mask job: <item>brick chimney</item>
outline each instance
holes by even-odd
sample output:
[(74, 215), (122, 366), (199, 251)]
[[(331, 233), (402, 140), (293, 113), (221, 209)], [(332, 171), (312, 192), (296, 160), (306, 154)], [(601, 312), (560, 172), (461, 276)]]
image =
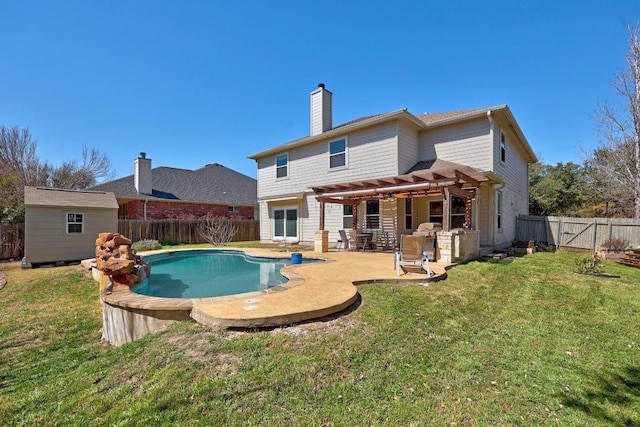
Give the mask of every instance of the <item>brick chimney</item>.
[(146, 152), (141, 152), (139, 157), (134, 160), (134, 184), (136, 191), (140, 194), (152, 194), (152, 182), (151, 159), (146, 159)]
[(332, 92), (326, 90), (324, 84), (320, 83), (317, 89), (312, 92), (310, 96), (311, 105), (310, 112), (311, 136), (317, 135), (332, 129)]

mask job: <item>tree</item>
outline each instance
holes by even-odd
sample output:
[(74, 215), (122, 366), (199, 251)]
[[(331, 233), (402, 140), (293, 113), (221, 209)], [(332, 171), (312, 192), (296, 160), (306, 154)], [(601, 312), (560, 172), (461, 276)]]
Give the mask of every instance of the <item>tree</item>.
[(93, 148), (89, 150), (85, 145), (82, 150), (82, 165), (75, 160), (67, 161), (56, 167), (45, 161), (41, 161), (36, 155), (37, 140), (32, 137), (28, 128), (22, 129), (0, 125), (0, 222), (21, 222), (24, 217), (24, 186), (41, 186), (68, 189), (84, 189), (95, 185), (99, 179), (106, 179), (113, 175), (109, 158), (104, 154)]
[(628, 51), (625, 56), (626, 66), (623, 70), (617, 73), (612, 83), (615, 94), (621, 98), (621, 105), (616, 108), (616, 104), (606, 103), (598, 107), (597, 116), (599, 122), (598, 131), (600, 138), (597, 146), (586, 161), (589, 169), (593, 172), (595, 181), (600, 182), (609, 181), (609, 185), (617, 190), (610, 195), (617, 197), (616, 204), (621, 206), (625, 205), (625, 198), (633, 200), (633, 214), (634, 218), (640, 218), (640, 26), (634, 26), (628, 25)]
[(530, 214), (543, 216), (552, 215), (582, 216), (583, 208), (588, 200), (589, 191), (583, 168), (579, 165), (571, 162), (566, 164), (558, 163), (554, 166), (548, 165), (539, 162), (530, 166), (529, 172), (530, 190)]

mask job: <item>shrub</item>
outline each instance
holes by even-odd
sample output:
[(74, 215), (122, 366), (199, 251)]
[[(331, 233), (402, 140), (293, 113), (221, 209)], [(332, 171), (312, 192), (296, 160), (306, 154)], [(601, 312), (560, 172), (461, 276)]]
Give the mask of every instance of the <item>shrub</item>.
[(628, 247), (629, 243), (629, 241), (621, 238), (610, 238), (606, 240), (605, 240), (603, 244), (603, 245), (607, 250), (615, 252), (619, 252), (623, 251)]
[(198, 230), (201, 237), (214, 246), (223, 246), (231, 241), (237, 232), (237, 228), (233, 226), (233, 224), (231, 220), (224, 218), (219, 218), (207, 216), (200, 224)]
[(580, 257), (575, 259), (575, 261), (577, 268), (575, 271), (582, 274), (595, 274), (599, 273), (603, 266), (602, 258), (596, 253), (591, 254), (593, 255)]
[(132, 249), (133, 249), (138, 252), (139, 251), (148, 251), (153, 250), (162, 249), (162, 245), (156, 240), (150, 239), (142, 239), (132, 244)]
[(168, 238), (164, 238), (160, 240), (160, 244), (163, 246), (175, 246), (179, 244), (174, 240), (169, 238)]

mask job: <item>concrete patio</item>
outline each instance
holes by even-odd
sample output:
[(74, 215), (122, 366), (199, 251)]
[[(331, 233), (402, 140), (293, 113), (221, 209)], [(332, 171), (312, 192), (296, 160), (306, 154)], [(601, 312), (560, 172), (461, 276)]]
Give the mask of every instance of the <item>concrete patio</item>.
[[(303, 258), (323, 258), (326, 262), (319, 263), (305, 263), (283, 267), (282, 273), (290, 279), (286, 284), (261, 291), (225, 297), (184, 299), (151, 297), (135, 294), (126, 286), (117, 286), (110, 295), (102, 295), (103, 307), (103, 337), (112, 344), (120, 345), (165, 327), (169, 323), (190, 318), (206, 326), (227, 328), (231, 327), (244, 328), (269, 327), (291, 324), (335, 314), (351, 306), (358, 298), (357, 285), (376, 282), (393, 283), (421, 283), (443, 280), (446, 276), (446, 270), (452, 264), (431, 263), (431, 268), (435, 275), (429, 279), (426, 274), (411, 273), (398, 276), (394, 267), (394, 254), (390, 252), (358, 252), (330, 251), (322, 254), (301, 250)], [(241, 249), (248, 254), (257, 256), (289, 258), (291, 254), (270, 249)]]

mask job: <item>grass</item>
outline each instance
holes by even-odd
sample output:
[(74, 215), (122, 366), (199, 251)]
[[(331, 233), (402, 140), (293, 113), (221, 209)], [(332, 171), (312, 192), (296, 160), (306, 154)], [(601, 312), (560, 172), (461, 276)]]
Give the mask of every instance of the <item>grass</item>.
[(0, 425), (61, 425), (174, 426), (227, 425), (444, 426), (531, 426), (640, 425), (640, 270), (605, 262), (605, 271), (620, 278), (588, 276), (573, 273), (575, 253), (537, 253), (508, 262), (473, 262), (452, 269), (447, 280), (430, 286), (375, 284), (360, 287), (361, 303), (355, 310), (335, 319), (267, 331), (215, 331), (190, 322), (177, 323), (165, 331), (115, 349), (100, 342), (101, 315), (96, 283), (73, 267), (21, 271), (17, 265), (4, 265), (9, 282), (0, 294)]

